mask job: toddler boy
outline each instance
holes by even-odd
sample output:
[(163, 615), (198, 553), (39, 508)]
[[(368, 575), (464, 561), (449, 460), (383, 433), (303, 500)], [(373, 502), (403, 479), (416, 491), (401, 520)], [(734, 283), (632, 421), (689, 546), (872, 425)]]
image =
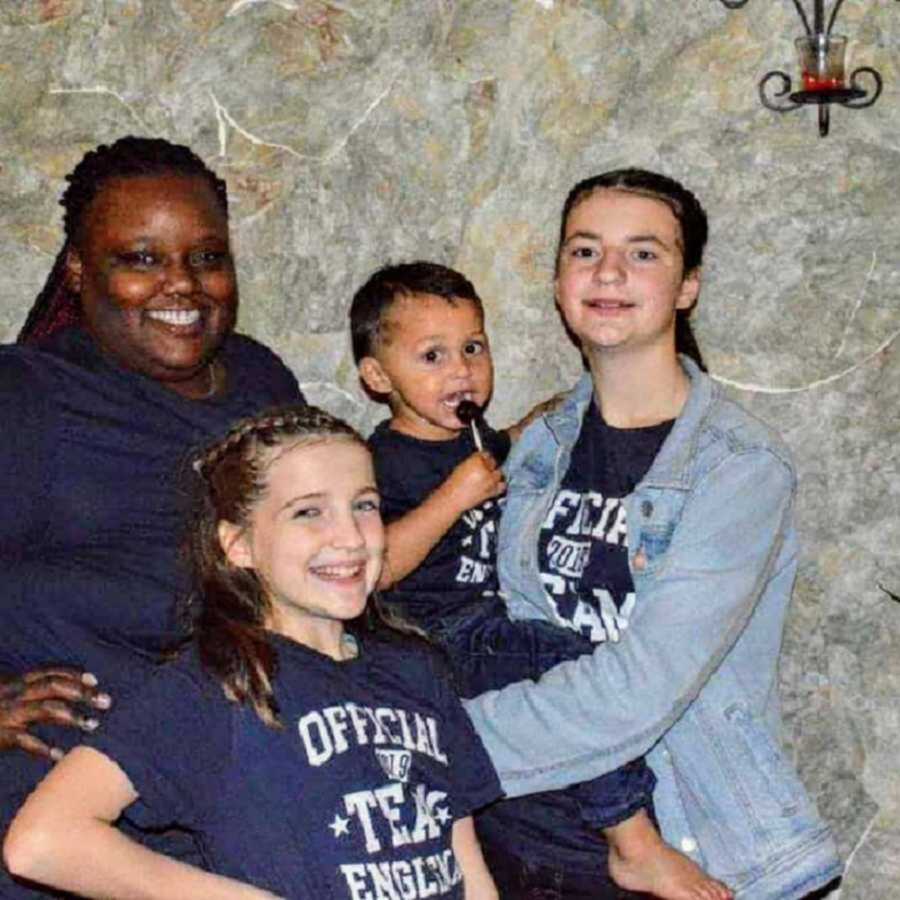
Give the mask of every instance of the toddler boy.
[(389, 401), (392, 417), (380, 424), (370, 438), (388, 533), (389, 547), (381, 587), (391, 587), (390, 600), (402, 610), (404, 618), (430, 633), (469, 608), (480, 590), (493, 588), (496, 530), (500, 498), (505, 487), (500, 466), (510, 447), (510, 436), (478, 423), (485, 451), (477, 453), (471, 432), (457, 417), (457, 407), (465, 400), (484, 408), (490, 398), (493, 382), (492, 364), (481, 304), (471, 284), (459, 274), (441, 266), (421, 262), (387, 268), (373, 275), (355, 296), (351, 312), (354, 351), (363, 382), (372, 393)]
[[(500, 466), (513, 440), (536, 412), (505, 432), (494, 431), (482, 421), (477, 425), (485, 448), (477, 450), (470, 429), (456, 415), (460, 403), (468, 399), (484, 409), (493, 391), (493, 370), (481, 301), (471, 283), (457, 271), (430, 262), (414, 262), (380, 269), (355, 293), (350, 313), (354, 357), (367, 390), (390, 405), (391, 418), (379, 425), (370, 439), (387, 531), (387, 556), (381, 587), (388, 589), (383, 597), (406, 619), (424, 630), (447, 651), (461, 695), (470, 696), (541, 674), (559, 662), (592, 652), (595, 646), (581, 635), (538, 621), (510, 621), (496, 591), (496, 530), (505, 486)], [(557, 857), (571, 852), (573, 861), (591, 859), (602, 873), (602, 850), (595, 833), (600, 828), (609, 843), (610, 865), (620, 886), (675, 900), (719, 900), (731, 894), (663, 842), (648, 816), (655, 778), (641, 758), (598, 779), (560, 791), (503, 802), (483, 815), (480, 826), (502, 841), (503, 808), (515, 805), (518, 819), (525, 815), (536, 822), (534, 854)], [(565, 845), (542, 846), (542, 834), (566, 835)]]

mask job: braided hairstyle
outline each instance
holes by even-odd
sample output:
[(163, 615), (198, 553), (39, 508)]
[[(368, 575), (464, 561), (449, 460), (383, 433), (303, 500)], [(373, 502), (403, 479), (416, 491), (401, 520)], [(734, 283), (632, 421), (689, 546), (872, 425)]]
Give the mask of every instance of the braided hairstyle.
[(275, 449), (339, 440), (367, 446), (359, 434), (350, 426), (315, 406), (289, 405), (274, 408), (235, 424), (222, 439), (209, 446), (192, 464), (198, 476), (192, 521), (187, 541), (187, 551), (194, 581), (188, 604), (191, 631), (204, 667), (220, 680), (229, 699), (250, 705), (267, 725), (280, 728), (272, 684), (277, 667), (277, 657), (264, 626), (272, 607), (264, 586), (254, 570), (236, 567), (228, 561), (219, 539), (218, 526), (224, 520), (240, 526), (248, 525), (254, 506), (266, 492), (267, 472)]
[(210, 185), (227, 219), (228, 205), (226, 184), (188, 147), (157, 138), (126, 136), (109, 145), (101, 145), (86, 154), (66, 178), (69, 183), (59, 202), (65, 210), (63, 220), (65, 241), (43, 288), (36, 299), (18, 336), (18, 343), (34, 343), (69, 325), (80, 322), (78, 298), (66, 284), (66, 266), (69, 249), (77, 245), (83, 237), (87, 214), (94, 200), (110, 180), (146, 176), (176, 175), (202, 178)]

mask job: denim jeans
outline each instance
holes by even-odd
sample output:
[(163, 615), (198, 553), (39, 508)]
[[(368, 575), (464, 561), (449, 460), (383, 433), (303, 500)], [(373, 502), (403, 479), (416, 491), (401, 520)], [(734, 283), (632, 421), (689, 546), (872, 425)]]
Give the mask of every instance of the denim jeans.
[(649, 899), (652, 895), (627, 891), (617, 886), (603, 870), (580, 870), (533, 863), (488, 844), (482, 847), (487, 864), (492, 874), (501, 900), (637, 900), (641, 898)]
[(444, 619), (432, 635), (450, 654), (457, 689), (462, 697), (470, 697), (526, 679), (536, 680), (545, 672), (557, 664), (592, 652), (596, 647), (590, 640), (573, 631), (555, 626), (541, 620), (526, 620), (512, 621), (501, 598), (493, 593), (473, 594), (472, 600), (449, 617)]
[[(456, 687), (462, 697), (467, 698), (526, 679), (536, 679), (559, 663), (595, 651), (596, 645), (577, 633), (537, 620), (509, 620), (504, 602), (496, 595), (480, 595), (464, 609), (442, 623), (431, 635), (449, 654)], [(599, 829), (616, 824), (634, 815), (638, 810), (651, 808), (655, 776), (640, 757), (622, 767), (576, 787), (582, 820), (592, 828)]]

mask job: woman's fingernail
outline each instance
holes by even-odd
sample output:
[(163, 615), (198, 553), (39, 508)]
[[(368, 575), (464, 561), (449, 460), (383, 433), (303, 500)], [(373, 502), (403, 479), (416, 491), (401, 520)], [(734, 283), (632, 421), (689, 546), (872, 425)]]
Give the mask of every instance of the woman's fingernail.
[(58, 748), (53, 748), (50, 752), (50, 756), (53, 761), (57, 762), (61, 760), (64, 756), (64, 751)]
[(108, 709), (111, 705), (111, 697), (105, 693), (100, 693), (93, 700), (93, 705), (102, 709)]
[(82, 720), (81, 725), (82, 729), (86, 731), (91, 731), (95, 730), (99, 726), (99, 722), (96, 718), (90, 717)]
[(88, 686), (94, 687), (98, 685), (98, 680), (95, 675), (89, 672), (86, 672), (81, 675), (82, 684), (83, 683)]

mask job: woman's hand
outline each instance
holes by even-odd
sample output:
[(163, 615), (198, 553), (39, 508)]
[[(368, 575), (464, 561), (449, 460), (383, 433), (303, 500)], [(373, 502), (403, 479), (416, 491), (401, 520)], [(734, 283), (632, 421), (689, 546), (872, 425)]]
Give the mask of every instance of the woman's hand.
[(40, 757), (57, 760), (64, 754), (60, 749), (51, 747), (28, 731), (32, 725), (46, 723), (78, 728), (90, 732), (100, 724), (94, 715), (85, 713), (80, 707), (89, 707), (96, 710), (107, 710), (112, 703), (109, 695), (98, 691), (96, 676), (60, 667), (51, 667), (32, 671), (19, 676), (0, 675), (0, 752), (19, 749)]

